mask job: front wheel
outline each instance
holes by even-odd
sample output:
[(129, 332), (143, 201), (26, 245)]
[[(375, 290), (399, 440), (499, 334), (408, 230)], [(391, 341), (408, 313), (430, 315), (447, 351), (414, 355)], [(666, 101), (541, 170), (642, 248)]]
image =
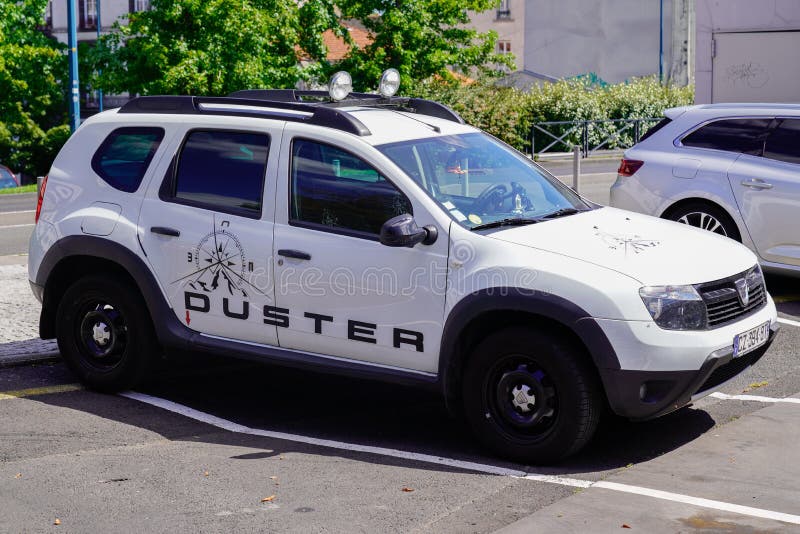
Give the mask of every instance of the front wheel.
[(513, 327), (489, 335), (474, 350), (465, 369), (462, 394), (467, 419), (474, 433), (485, 446), (504, 457), (524, 463), (544, 463), (556, 461), (576, 452), (590, 440), (597, 426), (601, 406), (596, 377), (576, 347), (558, 337), (527, 328)]
[(66, 364), (85, 386), (95, 390), (113, 392), (130, 388), (142, 379), (159, 350), (152, 324), (147, 313), (147, 307), (136, 289), (113, 277), (101, 277), (89, 276), (79, 280), (67, 289), (60, 302), (57, 311), (57, 339), (60, 352)]

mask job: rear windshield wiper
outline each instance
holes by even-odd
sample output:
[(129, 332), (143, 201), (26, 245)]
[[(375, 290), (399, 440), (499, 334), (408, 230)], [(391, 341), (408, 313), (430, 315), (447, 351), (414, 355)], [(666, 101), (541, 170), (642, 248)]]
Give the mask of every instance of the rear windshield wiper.
[(472, 231), (486, 229), (495, 228), (505, 226), (512, 226), (534, 224), (542, 221), (538, 218), (507, 218), (505, 219), (499, 220), (483, 224), (481, 224), (471, 228)]

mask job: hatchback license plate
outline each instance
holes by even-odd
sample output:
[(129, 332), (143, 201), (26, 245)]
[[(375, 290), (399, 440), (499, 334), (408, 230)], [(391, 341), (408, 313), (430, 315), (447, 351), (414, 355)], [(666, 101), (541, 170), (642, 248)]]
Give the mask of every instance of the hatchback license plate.
[(770, 321), (739, 334), (735, 336), (733, 346), (734, 350), (733, 357), (735, 358), (751, 351), (765, 344), (769, 337)]

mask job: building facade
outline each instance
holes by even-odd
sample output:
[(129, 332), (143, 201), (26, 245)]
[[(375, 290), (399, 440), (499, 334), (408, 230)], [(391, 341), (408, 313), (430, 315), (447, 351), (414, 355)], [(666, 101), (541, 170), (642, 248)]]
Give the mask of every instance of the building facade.
[[(693, 70), (691, 64), (693, 34), (691, 30), (694, 0), (558, 0), (504, 0), (499, 10), (476, 14), (471, 17), (473, 26), (480, 31), (495, 30), (498, 34), (500, 43), (504, 43), (516, 57), (517, 68), (532, 79), (547, 80), (592, 74), (604, 81), (614, 84), (634, 77), (659, 74), (680, 84), (690, 83)], [(500, 16), (503, 11), (509, 11), (510, 17)]]
[(800, 102), (800, 61), (797, 56), (800, 45), (800, 3), (796, 0), (724, 0), (697, 0), (696, 13), (696, 46), (695, 103), (728, 102)]

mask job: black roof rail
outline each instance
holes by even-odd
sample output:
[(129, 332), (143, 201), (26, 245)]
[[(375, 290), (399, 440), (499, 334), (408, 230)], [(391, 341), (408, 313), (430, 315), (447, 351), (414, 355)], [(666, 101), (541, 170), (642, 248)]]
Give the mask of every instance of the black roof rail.
[[(369, 129), (360, 121), (351, 115), (336, 108), (297, 102), (268, 101), (259, 99), (221, 97), (172, 96), (143, 96), (132, 99), (119, 109), (118, 113), (142, 113), (243, 116), (261, 118), (270, 118), (312, 124), (341, 130), (360, 136), (372, 135)], [(264, 109), (209, 109), (202, 106), (218, 104)], [(281, 112), (281, 110), (301, 112), (304, 115)]]
[[(240, 116), (276, 119), (317, 125), (336, 129), (362, 136), (372, 135), (369, 129), (351, 114), (340, 108), (351, 107), (385, 108), (431, 116), (463, 124), (464, 120), (455, 111), (440, 103), (424, 99), (400, 97), (386, 98), (380, 95), (365, 93), (351, 93), (350, 98), (340, 101), (331, 101), (326, 91), (304, 91), (289, 89), (285, 90), (251, 90), (237, 91), (226, 97), (172, 96), (143, 96), (132, 99), (119, 109), (118, 113), (216, 115)], [(212, 108), (214, 104), (242, 107), (235, 109)]]
[[(303, 102), (334, 107), (356, 106), (397, 108), (403, 111), (407, 111), (435, 117), (463, 124), (465, 122), (458, 113), (447, 106), (434, 101), (419, 98), (393, 97), (386, 98), (378, 94), (368, 93), (350, 93), (347, 99), (336, 102), (331, 101), (327, 91), (315, 90), (273, 89), (263, 89), (259, 90), (245, 90), (237, 91), (228, 95), (230, 97), (250, 98), (267, 101), (282, 102)], [(318, 99), (317, 101), (311, 100), (304, 100), (304, 97)], [(324, 103), (318, 100), (325, 99)]]

